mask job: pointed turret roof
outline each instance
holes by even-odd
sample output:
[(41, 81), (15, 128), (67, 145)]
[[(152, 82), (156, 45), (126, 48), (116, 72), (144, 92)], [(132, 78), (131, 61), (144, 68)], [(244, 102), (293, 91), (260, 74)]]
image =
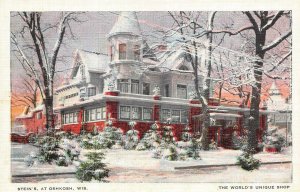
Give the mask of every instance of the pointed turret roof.
[(108, 35), (108, 37), (110, 37), (117, 34), (128, 34), (141, 36), (141, 31), (140, 26), (138, 21), (137, 16), (135, 12), (121, 12), (116, 22)]

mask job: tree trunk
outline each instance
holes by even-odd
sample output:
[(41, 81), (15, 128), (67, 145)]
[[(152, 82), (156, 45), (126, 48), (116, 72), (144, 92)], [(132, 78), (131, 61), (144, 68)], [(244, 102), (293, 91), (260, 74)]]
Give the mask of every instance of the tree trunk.
[(46, 114), (46, 126), (47, 132), (53, 132), (54, 130), (54, 122), (53, 105), (53, 98), (52, 96), (48, 96), (48, 97), (44, 99), (45, 110)]
[[(254, 86), (252, 86), (252, 92), (250, 110), (249, 126), (248, 135), (248, 142), (247, 151), (251, 153), (255, 153), (258, 144), (257, 139), (257, 131), (259, 128), (259, 121), (260, 123), (259, 114), (259, 107), (261, 99), (261, 88), (262, 78), (263, 72), (262, 74), (263, 66), (263, 61), (256, 61), (255, 63), (254, 70), (254, 74), (255, 80), (256, 82)], [(261, 50), (263, 49), (261, 48), (265, 45), (266, 33), (267, 32), (261, 32), (258, 34), (256, 34), (256, 55), (263, 60), (265, 52)]]

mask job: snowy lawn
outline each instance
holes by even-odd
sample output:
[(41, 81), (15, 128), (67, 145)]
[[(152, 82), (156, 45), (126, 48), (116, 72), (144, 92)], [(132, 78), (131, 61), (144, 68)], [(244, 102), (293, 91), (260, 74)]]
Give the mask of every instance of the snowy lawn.
[[(259, 170), (255, 170), (251, 172), (246, 171), (237, 166), (229, 167), (207, 168), (187, 170), (175, 170), (174, 167), (202, 165), (229, 164), (236, 163), (236, 158), (243, 152), (235, 150), (228, 150), (222, 149), (214, 151), (201, 151), (200, 153), (202, 160), (172, 161), (161, 159), (156, 159), (152, 158), (152, 152), (148, 151), (139, 151), (119, 149), (112, 149), (108, 150), (104, 150), (105, 154), (105, 161), (108, 167), (111, 171), (108, 180), (111, 182), (291, 182), (292, 164), (276, 165), (262, 165)], [(24, 174), (70, 172), (75, 171), (75, 166), (61, 167), (51, 164), (37, 165), (30, 168), (26, 167), (24, 162), (20, 161), (14, 161), (12, 158), (12, 174)], [(290, 151), (285, 151), (282, 153), (275, 154), (262, 152), (254, 156), (264, 162), (284, 161), (291, 160), (291, 155)], [(80, 182), (73, 176), (69, 175), (65, 177), (59, 177), (55, 176), (39, 180), (27, 181), (30, 182)], [(80, 157), (82, 159), (89, 150), (82, 150)]]

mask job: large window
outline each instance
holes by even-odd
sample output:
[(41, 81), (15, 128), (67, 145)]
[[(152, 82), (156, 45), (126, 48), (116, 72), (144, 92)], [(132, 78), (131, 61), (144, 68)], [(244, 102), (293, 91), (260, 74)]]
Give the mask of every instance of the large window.
[(150, 84), (148, 83), (143, 83), (143, 94), (146, 95), (150, 95)]
[(153, 110), (150, 108), (146, 108), (134, 106), (120, 106), (120, 119), (127, 120), (148, 120), (146, 121), (152, 120), (152, 118)]
[(93, 121), (101, 120), (105, 120), (106, 118), (106, 108), (104, 107), (98, 107), (100, 108), (86, 109), (85, 112), (85, 118), (84, 118), (86, 122)]
[(127, 93), (131, 92), (132, 93), (139, 94), (139, 80), (129, 79), (119, 79), (118, 82), (118, 90), (120, 90), (120, 92)]
[(134, 59), (136, 60), (140, 60), (140, 46), (139, 45), (135, 45), (134, 48), (133, 53), (134, 51)]
[(125, 60), (126, 58), (126, 44), (119, 44), (119, 60)]
[(187, 123), (188, 117), (187, 111), (186, 110), (174, 109), (175, 110), (167, 109), (162, 109), (161, 112), (161, 121), (164, 122), (168, 122), (166, 121), (170, 118), (172, 123)]
[(132, 78), (131, 83), (131, 93), (133, 93), (138, 94), (139, 92), (139, 81), (137, 80), (133, 80)]
[(67, 124), (76, 123), (78, 122), (78, 112), (70, 112), (72, 113), (67, 113), (63, 114), (62, 121), (63, 119), (63, 124)]
[(177, 97), (180, 98), (186, 99), (187, 97), (187, 86), (186, 85), (182, 85), (178, 84), (177, 87)]

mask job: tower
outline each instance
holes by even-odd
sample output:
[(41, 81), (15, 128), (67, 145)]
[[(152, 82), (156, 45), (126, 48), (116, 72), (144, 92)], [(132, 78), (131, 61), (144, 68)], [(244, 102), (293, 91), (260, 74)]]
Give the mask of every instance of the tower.
[(117, 84), (117, 89), (122, 92), (131, 93), (139, 93), (140, 88), (141, 84), (139, 70), (142, 63), (142, 58), (143, 42), (142, 35), (139, 23), (135, 12), (121, 12), (116, 22), (108, 35), (110, 61), (109, 64), (111, 71), (110, 80), (111, 78), (111, 84)]
[(110, 52), (110, 65), (119, 64), (124, 64), (122, 63), (131, 64), (140, 64), (142, 56), (142, 38), (140, 26), (135, 12), (121, 12), (116, 22), (108, 35), (109, 46)]

